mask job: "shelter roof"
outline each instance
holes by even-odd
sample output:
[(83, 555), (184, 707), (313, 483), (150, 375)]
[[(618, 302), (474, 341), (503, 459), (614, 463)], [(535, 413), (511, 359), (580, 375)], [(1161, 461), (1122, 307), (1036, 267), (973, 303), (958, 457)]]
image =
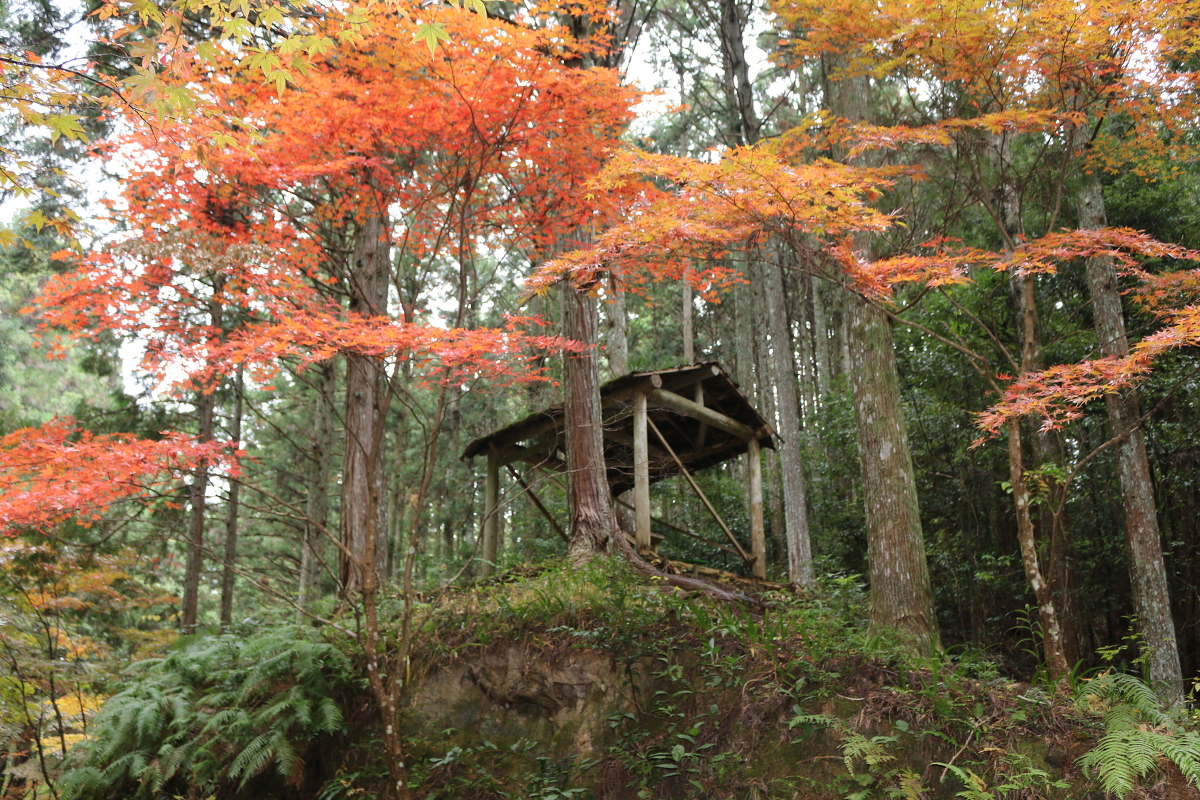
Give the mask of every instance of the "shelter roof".
[[(613, 379), (600, 387), (608, 481), (615, 495), (633, 486), (633, 402), (636, 394), (646, 392), (651, 432), (649, 438), (651, 483), (681, 474), (680, 462), (691, 472), (726, 461), (746, 451), (749, 440), (757, 439), (762, 446), (773, 447), (773, 431), (739, 387), (715, 361), (654, 371), (635, 372)], [(463, 453), (464, 460), (491, 452), (504, 464), (519, 461), (554, 470), (565, 470), (565, 412), (561, 405), (547, 408), (471, 442)]]

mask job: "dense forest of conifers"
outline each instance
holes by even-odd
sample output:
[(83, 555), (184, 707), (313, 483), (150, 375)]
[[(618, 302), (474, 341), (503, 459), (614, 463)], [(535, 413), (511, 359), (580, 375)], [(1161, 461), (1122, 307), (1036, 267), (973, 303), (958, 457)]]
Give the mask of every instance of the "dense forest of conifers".
[[(2, 5), (0, 182), (11, 218), (0, 260), (0, 752), (4, 797), (58, 795), (59, 762), (129, 664), (214, 633), (245, 637), (292, 626), (342, 634), (384, 719), (406, 701), (402, 666), (421, 645), (420, 611), (460, 588), (557, 557), (582, 565), (599, 554), (625, 559), (637, 575), (736, 604), (754, 583), (721, 584), (718, 570), (789, 587), (802, 599), (839, 598), (855, 626), (915, 656), (988, 659), (1004, 674), (1058, 686), (1103, 667), (1141, 677), (1168, 707), (1183, 708), (1200, 673), (1200, 390), (1196, 372), (1200, 175), (1199, 5), (1191, 2), (918, 0), (490, 3), (481, 9), (390, 2), (373, 4), (154, 6), (107, 4), (85, 21), (83, 6), (17, 1)], [(607, 427), (632, 404), (601, 405), (600, 385), (620, 376), (708, 362), (725, 369), (776, 435), (762, 456), (766, 554), (755, 565), (730, 548), (707, 503), (749, 550), (751, 470), (744, 455), (681, 478), (654, 483), (648, 494), (658, 555), (637, 550), (630, 492), (615, 504), (603, 468)], [(551, 407), (562, 409), (558, 432), (521, 442), (535, 457), (494, 471), (461, 455), (472, 440)], [(405, 789), (403, 732), (381, 733), (392, 776)]]

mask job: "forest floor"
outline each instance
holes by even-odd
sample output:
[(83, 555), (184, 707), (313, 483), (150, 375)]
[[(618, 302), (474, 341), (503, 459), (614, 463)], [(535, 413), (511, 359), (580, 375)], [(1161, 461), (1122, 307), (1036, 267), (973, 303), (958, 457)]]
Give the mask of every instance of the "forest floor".
[(424, 798), (562, 797), (633, 798), (952, 798), (1103, 798), (1103, 787), (1126, 789), (1126, 797), (1200, 800), (1171, 759), (1155, 752), (1144, 774), (1119, 752), (1084, 769), (1106, 732), (1105, 717), (1136, 702), (1107, 681), (1081, 678), (1056, 686), (1005, 677), (999, 662), (975, 651), (913, 660), (889, 639), (865, 635), (860, 588), (837, 582), (812, 599), (772, 590), (732, 605), (637, 578), (620, 566), (602, 562), (582, 571), (558, 563), (517, 570), (485, 585), (458, 592), (425, 617), (406, 724)]

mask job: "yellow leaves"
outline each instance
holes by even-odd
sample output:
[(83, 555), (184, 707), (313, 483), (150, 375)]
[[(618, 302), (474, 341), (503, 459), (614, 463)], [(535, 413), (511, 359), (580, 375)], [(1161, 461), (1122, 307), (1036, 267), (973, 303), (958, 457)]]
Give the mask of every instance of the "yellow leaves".
[(56, 142), (61, 136), (65, 136), (68, 140), (75, 140), (86, 141), (86, 135), (79, 121), (78, 115), (66, 113), (49, 114), (45, 120), (45, 124), (51, 128), (51, 142)]

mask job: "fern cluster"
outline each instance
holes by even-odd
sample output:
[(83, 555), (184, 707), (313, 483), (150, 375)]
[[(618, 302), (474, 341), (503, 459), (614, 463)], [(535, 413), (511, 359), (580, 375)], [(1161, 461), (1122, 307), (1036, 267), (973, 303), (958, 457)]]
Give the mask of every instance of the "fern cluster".
[(206, 637), (167, 657), (135, 665), (140, 674), (125, 689), (110, 699), (92, 724), (81, 766), (67, 775), (62, 786), (68, 799), (158, 796), (173, 783), (207, 795), (235, 793), (273, 764), (282, 780), (295, 780), (302, 765), (295, 744), (342, 729), (342, 713), (331, 693), (352, 678), (347, 657), (331, 646), (277, 634), (245, 639), (232, 636)]
[(1091, 705), (1105, 708), (1105, 734), (1097, 746), (1080, 759), (1080, 765), (1095, 772), (1101, 780), (1104, 790), (1123, 798), (1133, 790), (1139, 780), (1152, 772), (1158, 771), (1164, 758), (1173, 762), (1192, 785), (1200, 787), (1200, 733), (1185, 728), (1174, 715), (1162, 710), (1159, 699), (1145, 683), (1130, 675), (1111, 673), (1103, 675), (1088, 683), (1084, 690), (1084, 697)]

